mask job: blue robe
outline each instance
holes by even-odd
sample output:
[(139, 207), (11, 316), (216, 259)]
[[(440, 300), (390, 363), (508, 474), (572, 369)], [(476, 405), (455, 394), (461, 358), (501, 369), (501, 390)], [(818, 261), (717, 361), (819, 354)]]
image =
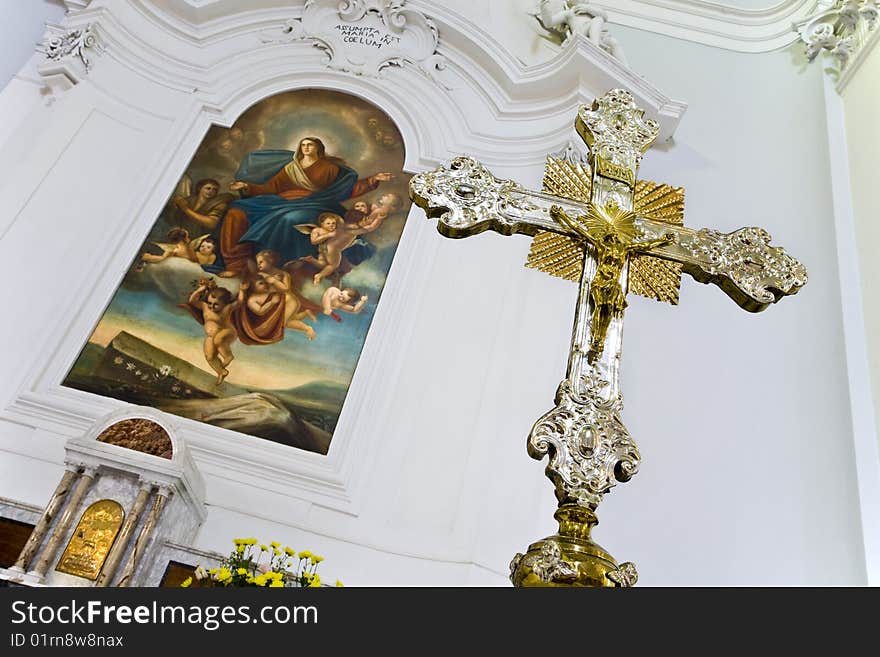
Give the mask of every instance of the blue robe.
[[(351, 197), (359, 175), (352, 169), (339, 163), (339, 174), (333, 182), (325, 188), (316, 190), (306, 197), (289, 200), (275, 194), (267, 194), (244, 198), (233, 202), (229, 206), (243, 210), (247, 216), (249, 228), (239, 241), (253, 243), (255, 253), (261, 250), (274, 250), (280, 254), (280, 264), (309, 255), (316, 255), (316, 248), (311, 243), (309, 236), (298, 231), (295, 226), (299, 224), (317, 223), (317, 216), (324, 212), (332, 212), (343, 216), (346, 210), (340, 203)], [(282, 170), (296, 156), (292, 150), (265, 150), (250, 153), (244, 158), (235, 176), (236, 180), (260, 184), (265, 183)], [(220, 224), (214, 232), (219, 240)]]

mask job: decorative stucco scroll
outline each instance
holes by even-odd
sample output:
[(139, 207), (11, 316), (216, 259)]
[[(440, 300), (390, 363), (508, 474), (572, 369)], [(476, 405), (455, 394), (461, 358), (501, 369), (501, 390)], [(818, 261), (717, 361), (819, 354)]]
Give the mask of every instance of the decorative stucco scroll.
[(442, 84), (436, 74), (445, 67), (445, 58), (437, 53), (439, 35), (435, 23), (419, 11), (405, 7), (406, 0), (307, 0), (301, 19), (288, 20), (283, 27), (263, 31), (260, 38), (266, 43), (279, 43), (310, 39), (314, 40), (315, 45), (328, 53), (330, 68), (367, 76), (378, 76), (381, 70), (389, 66), (413, 65), (422, 73)]

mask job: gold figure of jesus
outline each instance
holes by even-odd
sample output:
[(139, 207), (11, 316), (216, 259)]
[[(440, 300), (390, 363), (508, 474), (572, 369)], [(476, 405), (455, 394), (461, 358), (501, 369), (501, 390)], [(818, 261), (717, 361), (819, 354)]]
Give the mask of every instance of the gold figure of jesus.
[(593, 361), (602, 354), (606, 335), (611, 319), (621, 314), (627, 305), (625, 292), (620, 285), (621, 275), (630, 253), (646, 252), (674, 241), (675, 235), (670, 232), (660, 239), (636, 241), (635, 213), (622, 210), (611, 200), (604, 208), (590, 204), (589, 214), (572, 218), (558, 205), (552, 205), (549, 212), (552, 218), (567, 226), (594, 246), (596, 254), (597, 271), (590, 284), (590, 297), (592, 304), (589, 360)]

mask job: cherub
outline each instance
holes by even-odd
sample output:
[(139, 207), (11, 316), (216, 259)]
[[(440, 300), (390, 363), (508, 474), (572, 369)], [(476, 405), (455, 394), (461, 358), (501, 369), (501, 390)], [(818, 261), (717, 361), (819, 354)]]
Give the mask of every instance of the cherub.
[(217, 374), (216, 385), (220, 385), (229, 374), (228, 367), (234, 357), (230, 348), (238, 336), (230, 315), (242, 304), (243, 292), (239, 291), (238, 298), (234, 299), (232, 293), (226, 288), (218, 287), (213, 279), (199, 279), (196, 288), (188, 299), (188, 304), (201, 314), (205, 332), (204, 352), (207, 362)]
[(216, 251), (216, 241), (207, 234), (195, 239), (191, 243), (192, 251), (195, 261), (202, 265), (210, 265), (214, 264), (217, 258)]
[(242, 282), (240, 289), (240, 293), (248, 309), (256, 315), (261, 317), (265, 315), (278, 305), (284, 301), (282, 294), (274, 290), (265, 278), (257, 277), (251, 282), (246, 280)]
[(342, 260), (342, 252), (354, 244), (358, 236), (378, 229), (389, 215), (401, 206), (399, 195), (392, 193), (386, 193), (380, 197), (379, 201), (371, 205), (369, 214), (361, 218), (355, 223), (346, 224), (339, 215), (327, 211), (318, 216), (318, 225), (310, 224), (303, 224), (296, 226), (297, 230), (309, 234), (311, 243), (318, 246), (319, 257), (307, 256), (302, 260), (322, 269), (313, 276), (313, 284), (318, 285), (320, 281), (336, 272)]
[[(347, 288), (341, 289), (337, 287), (328, 287), (322, 295), (322, 304), (324, 314), (332, 316), (335, 309), (355, 314), (360, 313), (369, 298), (365, 295), (361, 295), (355, 288)], [(350, 304), (355, 299), (359, 300), (353, 305)]]
[(309, 310), (303, 310), (301, 301), (293, 288), (291, 276), (287, 271), (278, 267), (279, 253), (269, 250), (265, 250), (256, 253), (257, 276), (263, 280), (270, 288), (278, 292), (283, 296), (284, 308), (283, 325), (288, 328), (304, 332), (309, 340), (315, 339), (316, 334), (314, 329), (303, 321), (307, 318), (315, 320), (315, 315)]
[(166, 236), (167, 242), (154, 242), (153, 244), (164, 250), (161, 256), (145, 252), (141, 256), (142, 262), (149, 263), (159, 263), (171, 257), (180, 257), (192, 261), (197, 261), (192, 248), (189, 233), (186, 229), (180, 227), (176, 227), (169, 230)]
[(608, 20), (608, 15), (604, 10), (593, 3), (582, 0), (540, 0), (538, 12), (533, 14), (545, 29), (561, 37), (564, 43), (573, 34), (580, 34), (588, 38), (592, 43), (601, 48), (626, 65), (626, 60), (622, 48), (617, 40), (609, 34), (605, 26)]
[(366, 201), (358, 200), (353, 204), (352, 208), (345, 214), (344, 219), (346, 224), (357, 223), (365, 217), (370, 214), (370, 206)]
[(369, 214), (358, 221), (358, 226), (362, 228), (367, 228), (371, 231), (378, 228), (390, 214), (399, 210), (402, 204), (400, 197), (396, 193), (388, 192), (381, 196), (377, 202), (371, 204)]

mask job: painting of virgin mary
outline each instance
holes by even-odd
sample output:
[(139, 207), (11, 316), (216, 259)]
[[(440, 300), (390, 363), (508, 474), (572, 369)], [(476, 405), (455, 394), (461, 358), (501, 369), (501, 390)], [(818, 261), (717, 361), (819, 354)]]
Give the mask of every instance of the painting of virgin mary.
[(317, 137), (306, 137), (300, 141), (295, 152), (283, 150), (263, 150), (250, 153), (245, 157), (235, 175), (236, 179), (230, 186), (230, 190), (241, 193), (242, 199), (232, 203), (219, 225), (217, 233), (224, 271), (220, 276), (234, 276), (246, 271), (248, 261), (260, 250), (274, 250), (284, 263), (311, 254), (311, 243), (294, 227), (314, 222), (321, 213), (328, 212), (344, 215), (346, 211), (341, 202), (375, 190), (381, 182), (391, 181), (391, 172), (380, 172), (363, 179), (340, 159), (328, 156), (323, 141)]
[(63, 384), (85, 392), (154, 407), (201, 423), (326, 455), (410, 208), (403, 138), (391, 118), (375, 105), (349, 94), (323, 89), (300, 89), (265, 98), (244, 112), (231, 126), (211, 126), (161, 212)]

